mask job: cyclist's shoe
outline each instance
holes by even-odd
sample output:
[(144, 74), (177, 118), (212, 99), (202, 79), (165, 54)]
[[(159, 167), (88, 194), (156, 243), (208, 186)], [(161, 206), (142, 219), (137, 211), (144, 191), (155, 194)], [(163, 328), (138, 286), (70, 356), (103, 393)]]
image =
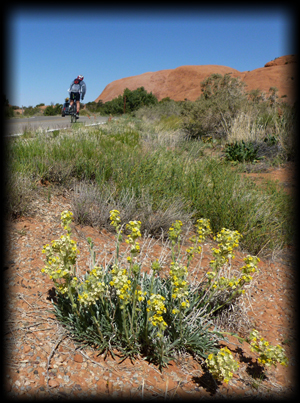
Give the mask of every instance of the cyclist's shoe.
[(80, 118), (79, 117), (79, 112), (76, 112), (76, 119)]

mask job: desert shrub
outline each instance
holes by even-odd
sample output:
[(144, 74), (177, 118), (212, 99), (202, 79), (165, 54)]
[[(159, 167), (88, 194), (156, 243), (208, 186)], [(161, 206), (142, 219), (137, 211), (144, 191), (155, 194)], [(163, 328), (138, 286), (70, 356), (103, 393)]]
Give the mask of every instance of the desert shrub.
[(207, 135), (216, 138), (226, 138), (230, 130), (232, 120), (247, 102), (247, 97), (244, 88), (245, 84), (238, 78), (234, 78), (229, 74), (222, 75), (218, 74), (213, 74), (201, 83), (202, 96), (194, 102), (188, 101), (183, 104), (183, 128), (189, 138), (200, 138)]
[(279, 157), (282, 161), (287, 160), (291, 160), (295, 157), (295, 153), (296, 146), (295, 142), (296, 138), (296, 119), (295, 108), (283, 103), (277, 108), (271, 107), (267, 100), (258, 104), (250, 103), (233, 118), (229, 132), (227, 136), (227, 143), (233, 143), (237, 142), (241, 144), (242, 140), (246, 143), (252, 142), (258, 146), (258, 150), (257, 155), (259, 158), (264, 157), (270, 160)]
[[(110, 221), (116, 232), (116, 243), (115, 252), (110, 262), (102, 264), (97, 261), (92, 238), (87, 238), (91, 256), (90, 269), (84, 275), (80, 275), (76, 262), (78, 251), (76, 242), (71, 239), (71, 227), (72, 213), (67, 211), (62, 212), (61, 219), (65, 234), (43, 247), (46, 263), (42, 271), (53, 280), (56, 292), (54, 306), (55, 317), (62, 323), (77, 342), (90, 345), (106, 355), (110, 352), (115, 358), (114, 349), (118, 350), (122, 355), (121, 359), (128, 357), (134, 358), (141, 355), (161, 369), (180, 353), (187, 353), (206, 361), (213, 376), (228, 383), (233, 375), (232, 369), (237, 369), (237, 363), (229, 357), (222, 363), (220, 359), (223, 351), (218, 349), (218, 341), (226, 339), (224, 332), (213, 326), (212, 316), (226, 306), (233, 304), (242, 296), (257, 270), (259, 259), (255, 256), (244, 257), (244, 264), (238, 271), (238, 276), (232, 276), (230, 268), (234, 258), (233, 251), (238, 245), (241, 233), (224, 229), (216, 235), (217, 248), (212, 248), (213, 258), (201, 277), (190, 275), (189, 271), (195, 254), (202, 254), (202, 245), (211, 232), (209, 220), (199, 219), (196, 225), (196, 235), (190, 239), (192, 245), (185, 252), (181, 252), (182, 236), (182, 224), (179, 219), (169, 228), (170, 252), (171, 263), (164, 269), (160, 260), (152, 261), (147, 271), (143, 270), (140, 258), (141, 251), (139, 239), (141, 222), (136, 220), (123, 225), (118, 210), (110, 210)], [(260, 364), (287, 365), (284, 349), (280, 346), (266, 348), (269, 344), (256, 343), (258, 331), (254, 330), (250, 335), (251, 348), (259, 353)], [(120, 247), (126, 229), (127, 235), (125, 241), (128, 246), (125, 251)], [(236, 335), (240, 342), (247, 341)], [(164, 275), (163, 270), (167, 269), (168, 273)]]
[(239, 78), (234, 78), (227, 74), (223, 76), (214, 73), (201, 83), (202, 91), (201, 97), (194, 102), (188, 101), (182, 104), (183, 125), (182, 126), (188, 138), (198, 138), (209, 137), (226, 139), (229, 144), (235, 141), (255, 141), (259, 143), (263, 142), (264, 138), (274, 136), (278, 139), (284, 156), (288, 159), (291, 158), (292, 146), (295, 131), (296, 119), (296, 115), (293, 108), (283, 102), (279, 103), (277, 100), (277, 88), (271, 87), (268, 96), (257, 90), (246, 93), (243, 84)]

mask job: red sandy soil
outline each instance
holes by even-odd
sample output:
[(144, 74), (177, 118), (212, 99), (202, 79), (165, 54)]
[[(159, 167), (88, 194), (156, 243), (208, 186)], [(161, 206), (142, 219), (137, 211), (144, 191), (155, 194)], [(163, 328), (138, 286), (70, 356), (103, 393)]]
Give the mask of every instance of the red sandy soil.
[(116, 80), (107, 85), (103, 91), (95, 101), (101, 100), (105, 102), (109, 101), (122, 94), (125, 88), (132, 90), (143, 86), (148, 92), (152, 92), (159, 100), (168, 97), (176, 101), (187, 99), (193, 101), (197, 99), (201, 94), (201, 88), (200, 83), (210, 75), (214, 73), (223, 75), (229, 73), (234, 77), (240, 77), (247, 85), (246, 90), (250, 91), (258, 88), (268, 94), (270, 87), (278, 87), (278, 97), (287, 96), (281, 99), (292, 104), (296, 101), (297, 73), (297, 56), (290, 55), (277, 58), (270, 62), (266, 63), (264, 67), (258, 68), (251, 71), (240, 72), (230, 67), (215, 65), (205, 65), (183, 66), (174, 69), (170, 69), (153, 72), (149, 72), (136, 76), (129, 77)]
[[(190, 357), (182, 357), (161, 372), (153, 365), (140, 359), (132, 363), (127, 359), (121, 365), (110, 357), (106, 359), (91, 348), (79, 348), (67, 334), (49, 310), (53, 306), (48, 298), (53, 282), (41, 274), (44, 263), (43, 246), (61, 235), (60, 214), (63, 210), (71, 209), (70, 200), (68, 193), (52, 195), (49, 203), (46, 190), (41, 186), (41, 191), (31, 215), (7, 223), (6, 247), (8, 252), (4, 269), (4, 279), (6, 294), (4, 309), (5, 315), (5, 389), (9, 397), (20, 398), (48, 397), (67, 398), (140, 398), (149, 399), (238, 397), (243, 398), (288, 398), (296, 391), (297, 379), (296, 375), (295, 302), (296, 279), (293, 247), (286, 247), (283, 252), (259, 263), (259, 270), (248, 293), (250, 299), (248, 315), (251, 324), (272, 344), (283, 343), (289, 362), (289, 367), (269, 368), (263, 380), (254, 379), (250, 372), (257, 358), (247, 344), (240, 345), (235, 338), (230, 336), (228, 345), (241, 367), (228, 384), (219, 384), (217, 390), (199, 362)], [(79, 265), (84, 271), (88, 266), (88, 253), (86, 237), (90, 236), (94, 241), (96, 253), (110, 257), (115, 249), (115, 235), (104, 230), (75, 225), (72, 238), (77, 241), (80, 252)], [(262, 174), (250, 174), (265, 179), (278, 179), (278, 186), (282, 186), (289, 191), (295, 187), (293, 164)], [(159, 257), (162, 246), (159, 242), (148, 250), (151, 260)], [(203, 267), (207, 267), (210, 257), (211, 240), (204, 248)], [(237, 252), (235, 263), (239, 268), (245, 253)], [(244, 336), (245, 330), (242, 326), (239, 333)]]

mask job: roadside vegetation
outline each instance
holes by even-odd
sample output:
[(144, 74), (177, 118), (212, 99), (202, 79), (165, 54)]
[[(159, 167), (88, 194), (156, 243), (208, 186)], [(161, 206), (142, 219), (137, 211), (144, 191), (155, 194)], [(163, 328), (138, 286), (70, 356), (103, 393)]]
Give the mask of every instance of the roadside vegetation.
[[(140, 219), (143, 223), (142, 230), (154, 235), (160, 235), (162, 231), (166, 232), (173, 221), (179, 219), (194, 221), (204, 216), (210, 219), (213, 231), (218, 231), (224, 227), (237, 230), (244, 235), (240, 245), (255, 254), (278, 248), (291, 241), (293, 229), (292, 221), (293, 201), (291, 197), (271, 183), (259, 188), (249, 179), (241, 176), (240, 172), (256, 171), (294, 159), (296, 118), (294, 108), (277, 100), (274, 87), (268, 96), (257, 91), (246, 94), (243, 83), (229, 75), (213, 75), (202, 83), (202, 96), (195, 102), (188, 101), (176, 102), (167, 98), (159, 102), (142, 88), (132, 91), (124, 91), (127, 95), (127, 106), (134, 111), (120, 115), (101, 127), (74, 127), (71, 133), (64, 131), (45, 134), (41, 130), (26, 134), (30, 141), (23, 138), (8, 140), (6, 146), (8, 165), (7, 185), (10, 189), (7, 205), (7, 214), (18, 216), (26, 212), (29, 205), (25, 196), (20, 199), (15, 192), (22, 192), (21, 187), (15, 188), (14, 183), (19, 174), (26, 177), (22, 182), (30, 194), (37, 180), (48, 181), (56, 186), (72, 187), (75, 219), (80, 223), (109, 228), (109, 209), (118, 207), (125, 220)], [(114, 102), (121, 107), (120, 97)]]
[[(229, 350), (215, 348), (228, 332), (217, 330), (229, 324), (226, 312), (230, 312), (231, 324), (238, 321), (239, 301), (257, 269), (259, 257), (267, 257), (294, 241), (294, 197), (271, 181), (259, 185), (240, 173), (262, 171), (295, 159), (296, 143), (295, 139), (296, 121), (295, 108), (278, 100), (276, 88), (271, 88), (268, 95), (255, 90), (247, 94), (243, 83), (229, 75), (213, 75), (201, 83), (202, 95), (198, 100), (177, 102), (167, 98), (159, 102), (142, 87), (134, 91), (125, 90), (123, 95), (108, 103), (86, 104), (90, 111), (114, 115), (105, 125), (88, 127), (76, 124), (70, 129), (46, 133), (41, 130), (28, 132), (22, 137), (5, 139), (6, 179), (5, 213), (7, 218), (16, 218), (30, 213), (32, 199), (41, 191), (36, 182), (48, 183), (47, 198), (58, 189), (70, 191), (72, 212), (62, 212), (62, 225), (66, 235), (44, 247), (46, 266), (42, 271), (53, 279), (58, 298), (55, 308), (56, 316), (78, 340), (90, 343), (106, 353), (117, 347), (125, 356), (145, 355), (161, 368), (172, 358), (171, 349), (205, 359), (207, 367), (216, 379), (228, 382), (237, 366)], [(71, 238), (71, 219), (76, 223), (116, 232), (116, 250), (114, 260), (110, 266), (96, 266), (92, 240), (88, 239), (91, 255), (91, 269), (80, 279), (76, 273), (77, 246)], [(169, 276), (160, 276), (161, 266), (156, 262), (152, 263), (150, 274), (141, 273), (139, 238), (143, 235), (158, 238), (170, 244), (171, 262)], [(259, 365), (286, 365), (287, 361), (281, 346), (271, 346), (253, 330), (247, 341), (258, 355)], [(213, 258), (201, 280), (189, 283), (188, 268), (195, 254), (202, 254), (202, 244), (206, 238), (215, 239), (219, 249), (212, 248)], [(245, 264), (234, 276), (230, 277), (234, 247), (250, 254), (244, 259)], [(191, 247), (182, 254), (182, 232), (196, 227)], [(121, 236), (125, 236), (131, 252), (121, 256), (119, 249)]]
[[(104, 103), (101, 100), (97, 102), (89, 102), (86, 104), (81, 104), (81, 114), (87, 115), (88, 113), (99, 114), (103, 116), (118, 115), (125, 113), (131, 113), (143, 106), (148, 106), (157, 104), (158, 100), (152, 93), (148, 93), (143, 86), (132, 91), (127, 88), (124, 90), (123, 94), (112, 100)], [(30, 106), (26, 107), (24, 105), (22, 114), (16, 110), (21, 109), (19, 106), (11, 106), (5, 95), (4, 96), (4, 115), (5, 119), (25, 116), (25, 117), (45, 115), (46, 116), (50, 116), (61, 115), (62, 104), (58, 103), (54, 105), (53, 103), (45, 108), (40, 108), (45, 104), (39, 104), (34, 107)]]

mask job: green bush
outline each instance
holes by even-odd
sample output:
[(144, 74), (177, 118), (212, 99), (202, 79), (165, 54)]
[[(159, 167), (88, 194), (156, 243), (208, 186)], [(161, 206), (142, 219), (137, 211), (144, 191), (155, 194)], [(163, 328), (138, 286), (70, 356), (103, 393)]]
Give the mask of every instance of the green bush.
[(86, 103), (86, 107), (90, 112), (94, 113), (101, 112), (101, 111), (103, 107), (103, 102), (104, 101), (100, 100), (97, 102), (90, 102)]
[(45, 107), (44, 114), (46, 116), (52, 116), (56, 115), (61, 114), (62, 104), (58, 104), (58, 103), (54, 106), (55, 105), (51, 105), (46, 108)]
[(140, 87), (132, 91), (127, 88), (124, 90), (123, 95), (120, 95), (116, 98), (103, 104), (100, 109), (102, 113), (107, 114), (118, 115), (123, 114), (125, 108), (125, 113), (131, 113), (135, 111), (144, 106), (148, 106), (157, 104), (158, 102), (157, 98), (151, 93), (153, 92), (148, 93), (143, 87)]
[(245, 143), (243, 140), (240, 142), (235, 142), (230, 144), (226, 144), (225, 147), (225, 156), (226, 160), (230, 161), (247, 162), (252, 162), (259, 159), (258, 154), (257, 156), (258, 152), (259, 146), (252, 143), (253, 142), (249, 142)]
[(25, 116), (33, 116), (39, 113), (40, 112), (40, 108), (38, 107), (34, 107), (30, 106), (28, 107), (24, 107), (23, 114)]
[(123, 96), (121, 95), (117, 96), (119, 97), (113, 99), (113, 100), (105, 102), (103, 106), (101, 107), (100, 112), (101, 114), (108, 115), (122, 115), (120, 114), (124, 113), (124, 103)]
[(132, 112), (140, 108), (140, 107), (154, 105), (158, 103), (158, 101), (156, 97), (151, 93), (153, 92), (148, 93), (144, 88), (145, 87), (140, 87), (135, 90), (131, 91), (127, 88), (125, 89), (123, 94), (123, 98), (125, 98), (125, 112), (128, 113)]

